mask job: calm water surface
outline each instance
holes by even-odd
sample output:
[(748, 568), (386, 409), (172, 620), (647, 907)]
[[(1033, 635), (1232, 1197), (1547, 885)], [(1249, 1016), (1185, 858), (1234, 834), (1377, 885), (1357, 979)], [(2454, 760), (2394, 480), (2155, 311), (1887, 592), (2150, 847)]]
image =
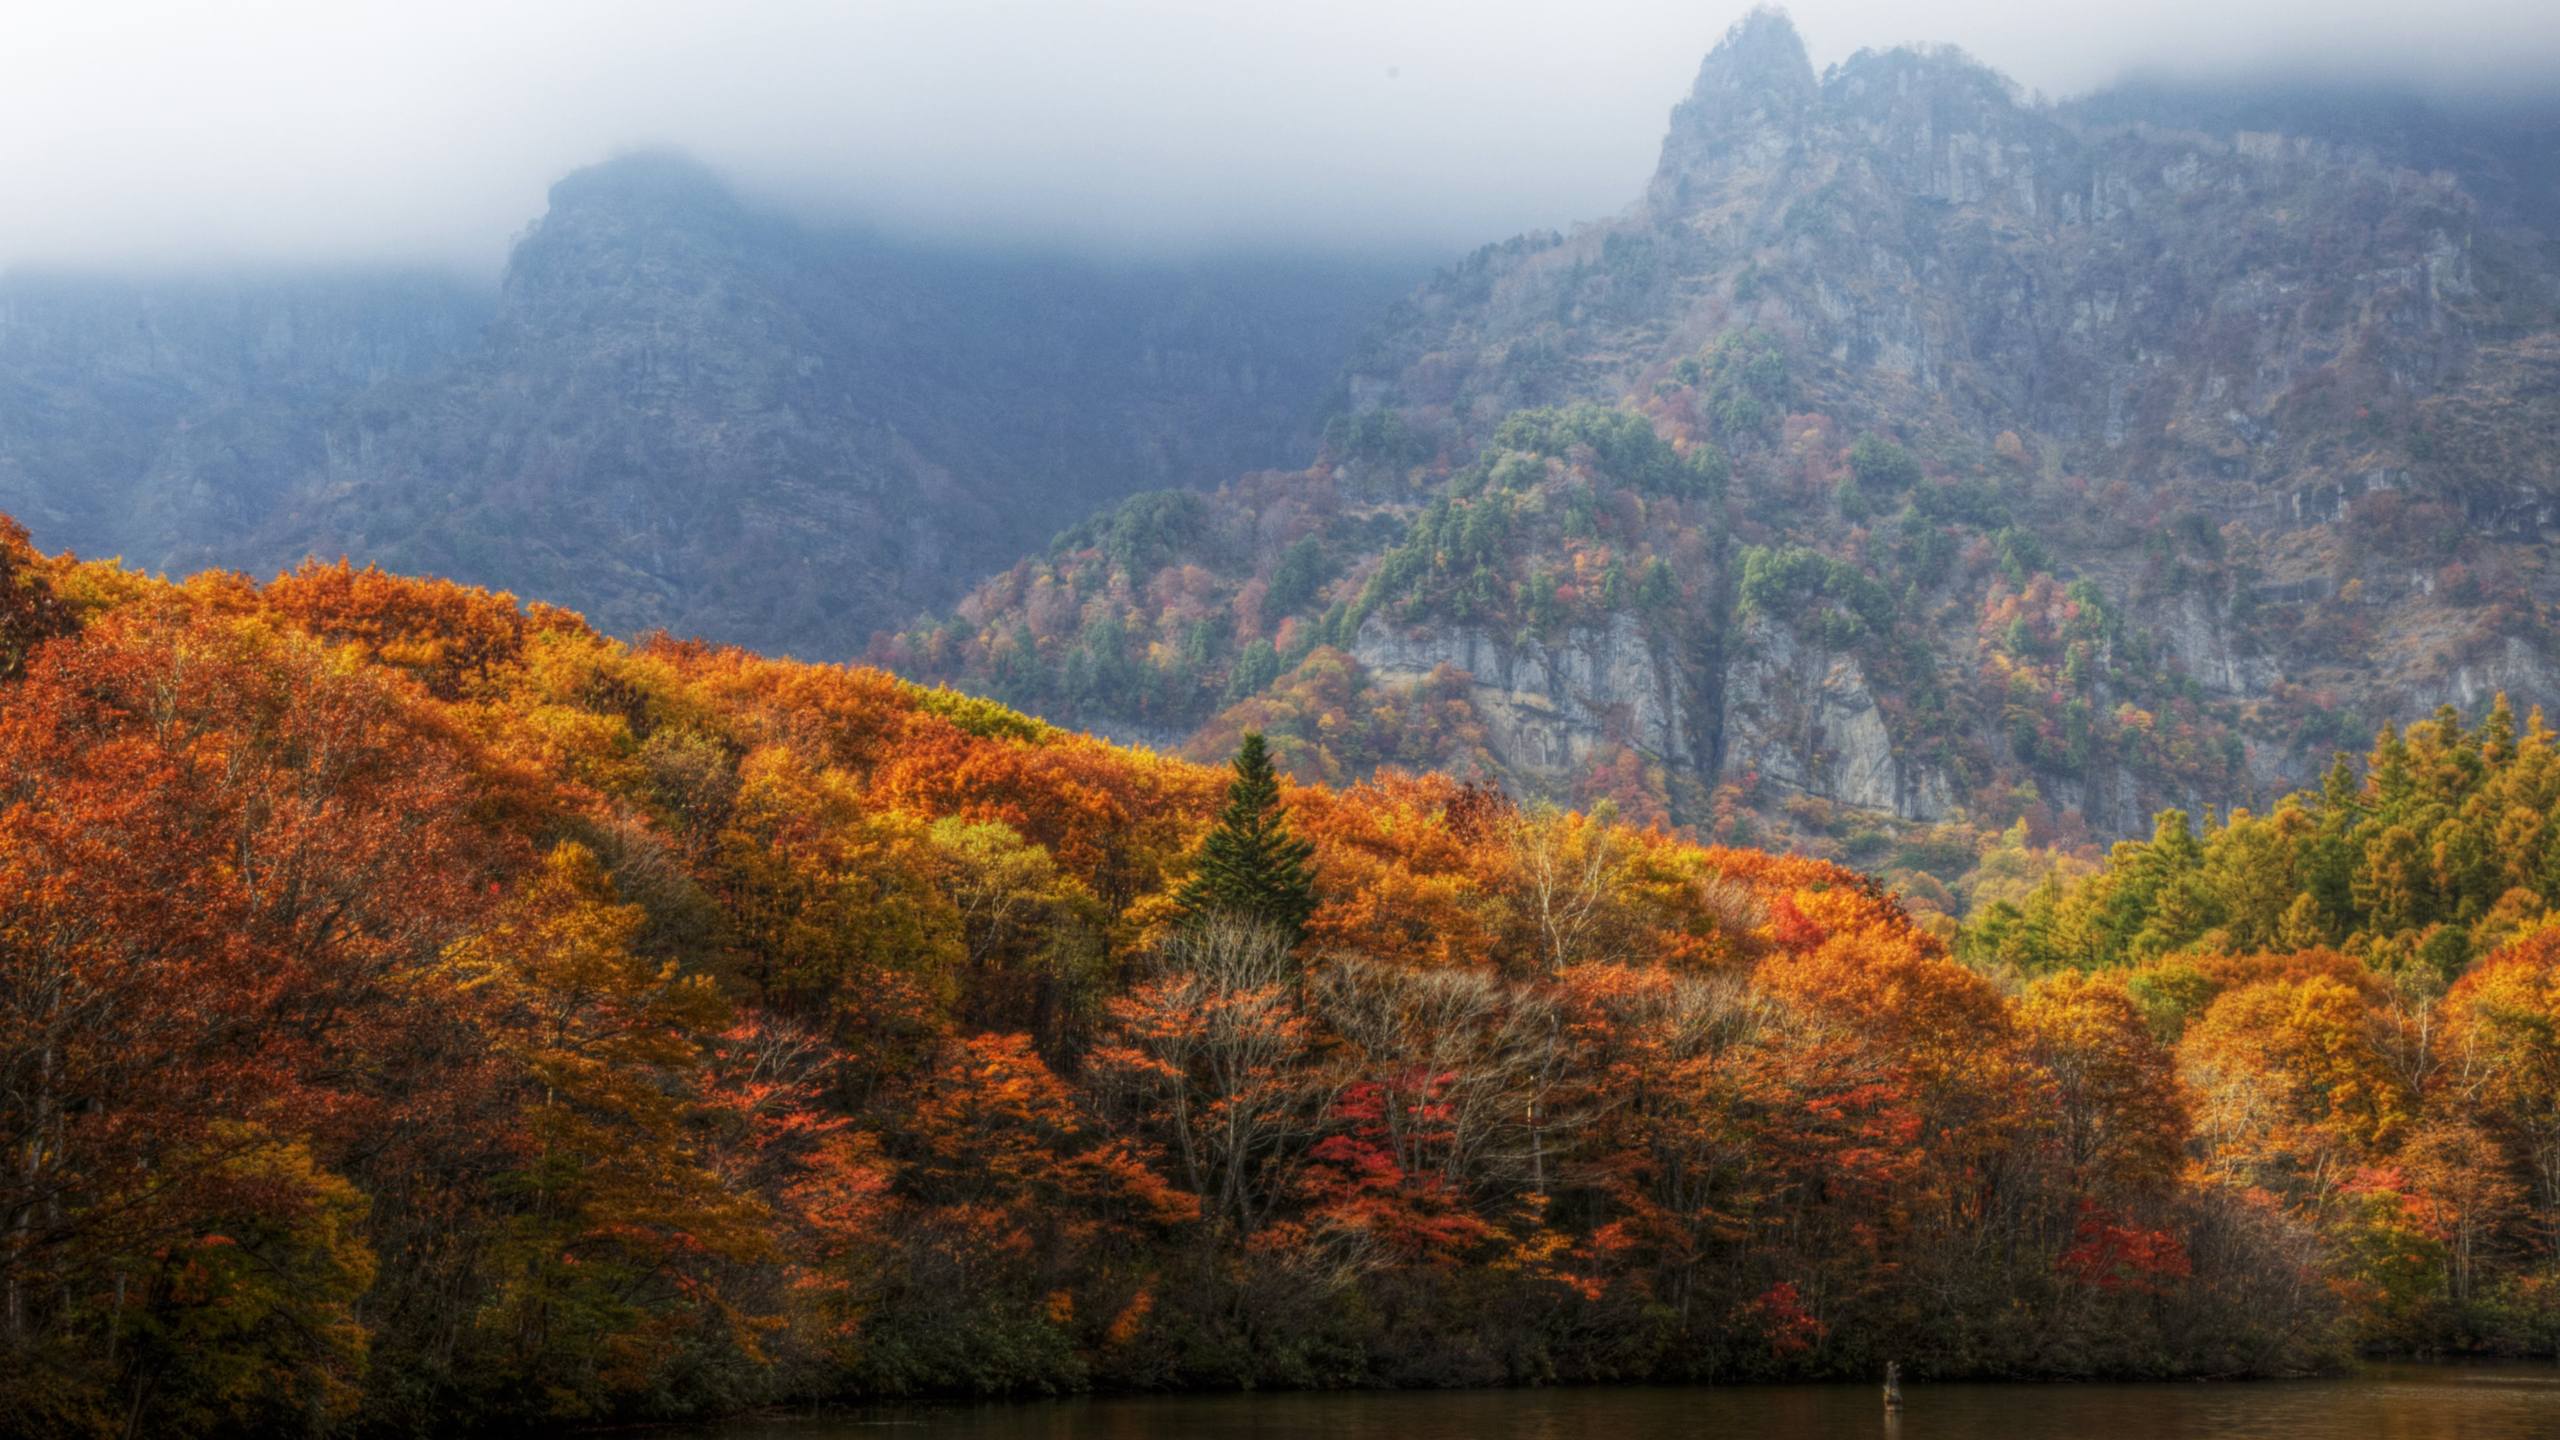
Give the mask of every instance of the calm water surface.
[(2166, 1440), (2560, 1440), (2560, 1365), (2379, 1366), (2347, 1379), (2291, 1382), (2118, 1385), (1912, 1385), (1899, 1420), (1887, 1420), (1874, 1386), (1823, 1386), (1243, 1395), (1083, 1400), (755, 1422), (717, 1431), (721, 1440), (1161, 1440), (1171, 1436), (1256, 1440), (1663, 1440), (1726, 1436), (1736, 1440), (2090, 1440), (2094, 1437)]

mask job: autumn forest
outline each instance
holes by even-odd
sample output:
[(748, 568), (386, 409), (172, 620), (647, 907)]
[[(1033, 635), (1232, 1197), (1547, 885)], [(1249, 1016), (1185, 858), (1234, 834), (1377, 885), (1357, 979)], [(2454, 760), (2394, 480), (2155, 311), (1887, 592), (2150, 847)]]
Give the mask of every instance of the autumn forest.
[(412, 1433), (716, 1415), (776, 1402), (1150, 1388), (1869, 1376), (1891, 1357), (1919, 1376), (2250, 1376), (2320, 1369), (2360, 1351), (2547, 1353), (2560, 1314), (2560, 735), (2505, 710), (2424, 720), (2267, 815), (2163, 816), (2156, 836), (1976, 914), (1951, 942), (1914, 923), (1881, 885), (1832, 863), (1723, 847), (1395, 771), (1341, 790), (1276, 778), (1256, 737), (1223, 769), (1114, 746), (892, 676), (661, 639), (623, 644), (563, 611), (437, 581), (310, 564), (263, 585), (217, 571), (179, 583), (38, 552), (11, 526), (0, 545), (0, 1404), (35, 1430), (64, 1433)]

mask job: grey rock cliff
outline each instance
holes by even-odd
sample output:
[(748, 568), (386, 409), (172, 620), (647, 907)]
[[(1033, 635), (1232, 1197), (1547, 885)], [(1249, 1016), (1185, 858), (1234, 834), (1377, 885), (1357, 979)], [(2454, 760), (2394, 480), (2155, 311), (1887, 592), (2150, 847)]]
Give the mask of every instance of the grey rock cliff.
[(1954, 806), (1948, 777), (1927, 767), (1906, 762), (1858, 659), (1803, 640), (1788, 623), (1757, 616), (1743, 624), (1725, 674), (1719, 768), (1721, 780), (1752, 776), (1783, 789), (1915, 820), (1942, 819)]
[(1492, 751), (1522, 779), (1548, 786), (1567, 779), (1605, 745), (1623, 744), (1682, 767), (1698, 764), (1690, 702), (1677, 664), (1635, 618), (1621, 613), (1602, 626), (1577, 629), (1552, 642), (1505, 640), (1473, 625), (1407, 629), (1372, 614), (1358, 631), (1351, 653), (1376, 680), (1410, 684), (1445, 666), (1468, 675), (1470, 702), (1485, 724)]
[(1576, 628), (1550, 642), (1504, 639), (1479, 626), (1405, 627), (1373, 614), (1361, 627), (1351, 652), (1374, 679), (1392, 684), (1418, 682), (1444, 667), (1467, 676), (1469, 701), (1485, 725), (1489, 747), (1525, 788), (1554, 791), (1606, 749), (1623, 744), (1702, 781), (1753, 779), (1764, 785), (1915, 820), (1942, 819), (1955, 806), (1950, 780), (1940, 771), (1907, 761), (1857, 658), (1804, 641), (1788, 624), (1755, 618), (1744, 626), (1713, 685), (1701, 686), (1673, 662), (1666, 643), (1630, 615), (1618, 614), (1602, 626)]

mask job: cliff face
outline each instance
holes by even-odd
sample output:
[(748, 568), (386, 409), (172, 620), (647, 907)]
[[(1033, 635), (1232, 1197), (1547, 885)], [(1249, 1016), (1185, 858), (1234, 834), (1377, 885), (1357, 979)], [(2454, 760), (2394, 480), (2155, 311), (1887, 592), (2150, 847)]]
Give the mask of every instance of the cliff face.
[(1736, 657), (1724, 677), (1718, 780), (1748, 786), (1764, 783), (1785, 791), (1911, 820), (1934, 821), (1946, 817), (1955, 805), (1949, 780), (1942, 771), (1907, 757), (1911, 736), (1894, 735), (1857, 657), (1802, 638), (1786, 623), (1759, 618), (1744, 628)]
[(1955, 805), (1946, 774), (1906, 757), (1855, 656), (1803, 638), (1786, 622), (1757, 618), (1742, 626), (1729, 657), (1702, 656), (1713, 668), (1682, 667), (1639, 618), (1621, 612), (1546, 640), (1503, 636), (1479, 625), (1399, 627), (1374, 614), (1361, 624), (1349, 652), (1375, 684), (1419, 686), (1444, 667), (1466, 676), (1466, 697), (1513, 786), (1532, 793), (1568, 793), (1576, 777), (1616, 751), (1724, 783), (1810, 796), (1922, 822), (1943, 819)]
[(1500, 635), (1480, 626), (1398, 626), (1375, 614), (1360, 624), (1349, 652), (1377, 683), (1417, 685), (1445, 666), (1467, 677), (1467, 700), (1486, 728), (1491, 749), (1526, 785), (1550, 790), (1585, 768), (1607, 747), (1626, 746), (1657, 760), (1690, 768), (1708, 760), (1708, 752), (1691, 738), (1696, 719), (1693, 693), (1661, 641), (1633, 616), (1620, 613), (1549, 639)]
[[(1762, 13), (1735, 27), (1675, 110), (1647, 192), (1617, 218), (1486, 247), (1407, 297), (1353, 356), (1326, 448), (1304, 476), (1237, 488), (1260, 521), (1218, 519), (1156, 559), (1063, 548), (981, 590), (960, 623), (898, 637), (877, 653), (1079, 721), (1130, 707), (1213, 748), (1246, 721), (1298, 732), (1321, 774), (1391, 752), (1356, 738), (1361, 714), (1440, 714), (1375, 696), (1458, 675), (1474, 722), (1432, 722), (1518, 787), (1574, 796), (1649, 790), (1674, 818), (1851, 810), (1909, 821), (2030, 819), (2100, 835), (2142, 831), (2154, 806), (2238, 802), (2300, 782), (2383, 720), (2513, 689), (2518, 705), (2553, 702), (2560, 579), (2546, 563), (2560, 499), (2560, 232), (2520, 131), (2374, 108), (2242, 107), (2155, 93), (2046, 106), (1953, 51), (1866, 52), (1819, 76), (1784, 19)], [(1359, 667), (1360, 693), (1293, 666), (1330, 646)], [(1117, 656), (1148, 683), (1078, 688)]]
[(104, 299), (0, 287), (0, 386), (43, 402), (0, 409), (0, 507), (25, 516), (42, 543), (125, 553), (147, 564), (275, 569), (309, 553), (443, 573), (575, 606), (617, 632), (658, 627), (821, 657), (848, 656), (877, 628), (946, 601), (1092, 507), (1152, 486), (1200, 484), (1304, 452), (1340, 353), (1405, 272), (1387, 263), (1264, 260), (1122, 266), (1021, 253), (961, 253), (795, 223), (744, 203), (711, 174), (674, 156), (635, 156), (567, 177), (515, 252), (496, 294), (379, 278), (212, 286), (209, 297), (151, 284), (93, 287)]

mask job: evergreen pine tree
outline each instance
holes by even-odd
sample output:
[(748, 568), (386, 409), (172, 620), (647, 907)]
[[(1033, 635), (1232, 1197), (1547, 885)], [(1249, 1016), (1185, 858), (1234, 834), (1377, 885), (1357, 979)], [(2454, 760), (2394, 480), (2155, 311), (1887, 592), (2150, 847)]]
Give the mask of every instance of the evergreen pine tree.
[(2514, 759), (2516, 752), (2516, 722), (2508, 696), (2504, 691), (2496, 692), (2492, 706), (2480, 727), (2479, 738), (2482, 757), (2491, 770), (2500, 769)]
[(2319, 903), (2311, 893), (2306, 891), (2297, 895), (2287, 909), (2278, 928), (2276, 940), (2278, 950), (2298, 952), (2328, 946), (2332, 940), (2331, 928)]
[(2351, 880), (2361, 848), (2355, 836), (2366, 815), (2362, 786), (2346, 753), (2337, 753), (2325, 780), (2315, 830), (2306, 843), (2301, 872), (2302, 887), (2316, 900), (2315, 917), (2325, 926), (2352, 913)]
[(1315, 908), (1316, 898), (1309, 862), (1314, 846), (1290, 833), (1280, 806), (1278, 785), (1262, 734), (1247, 732), (1233, 763), (1236, 775), (1216, 827), (1204, 838), (1196, 871), (1177, 896), (1180, 904), (1195, 919), (1222, 913), (1274, 926), (1294, 947)]
[(2362, 812), (2362, 788), (2356, 776), (2351, 759), (2345, 751), (2333, 753), (2333, 762), (2324, 779), (2321, 811), (2323, 825), (2341, 830), (2351, 828)]
[(2398, 820), (2416, 795), (2417, 781), (2411, 767), (2408, 747), (2395, 727), (2386, 721), (2367, 760), (2367, 771), (2375, 812), (2387, 820)]

